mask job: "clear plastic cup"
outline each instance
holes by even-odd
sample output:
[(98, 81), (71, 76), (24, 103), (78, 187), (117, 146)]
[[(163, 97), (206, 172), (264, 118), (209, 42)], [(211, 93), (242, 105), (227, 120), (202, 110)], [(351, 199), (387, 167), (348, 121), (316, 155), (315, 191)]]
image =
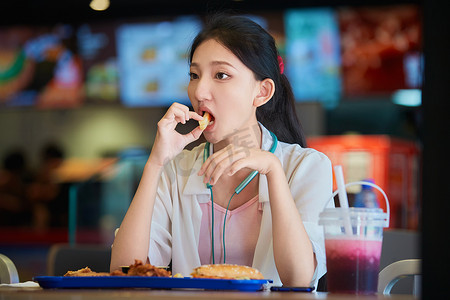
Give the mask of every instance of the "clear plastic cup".
[[(383, 231), (387, 214), (380, 209), (366, 208), (328, 208), (321, 213), (319, 224), (324, 226), (326, 256), (327, 264), (327, 287), (329, 292), (336, 293), (367, 294), (373, 294), (377, 292), (379, 265), (382, 245)], [(351, 234), (345, 231), (345, 218), (349, 218), (352, 230)]]
[[(383, 228), (389, 227), (389, 203), (384, 191), (381, 190), (385, 198), (387, 206), (387, 214), (380, 208), (356, 208), (352, 207), (348, 208), (326, 208), (319, 216), (319, 224), (323, 225), (324, 229), (327, 269), (327, 288), (329, 292), (334, 293), (365, 294), (373, 294), (377, 293), (378, 278), (383, 235)], [(372, 183), (370, 184), (378, 189), (382, 189)], [(354, 184), (354, 182), (346, 185), (347, 186)]]

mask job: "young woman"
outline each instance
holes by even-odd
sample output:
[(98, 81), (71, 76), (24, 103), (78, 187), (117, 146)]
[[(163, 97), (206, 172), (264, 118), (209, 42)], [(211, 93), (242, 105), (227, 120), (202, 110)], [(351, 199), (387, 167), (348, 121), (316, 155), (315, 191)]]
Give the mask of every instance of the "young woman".
[[(261, 271), (265, 278), (274, 280), (275, 284), (305, 286), (316, 285), (319, 278), (326, 272), (323, 233), (318, 224), (318, 216), (332, 192), (332, 173), (330, 160), (320, 152), (306, 148), (302, 131), (296, 116), (292, 92), (273, 38), (261, 27), (247, 18), (236, 16), (219, 16), (212, 20), (193, 42), (190, 53), (190, 80), (188, 92), (194, 111), (183, 105), (174, 103), (159, 122), (156, 138), (139, 186), (115, 239), (112, 251), (111, 270), (133, 263), (135, 258), (156, 265), (172, 265), (173, 272), (188, 276), (196, 266), (213, 263), (227, 263), (253, 266)], [(198, 126), (185, 136), (175, 132), (176, 125), (192, 119), (200, 121), (206, 111), (213, 119), (204, 131)], [(183, 149), (187, 144), (198, 139), (203, 134), (208, 142), (188, 151)], [(245, 180), (250, 174), (255, 177)]]

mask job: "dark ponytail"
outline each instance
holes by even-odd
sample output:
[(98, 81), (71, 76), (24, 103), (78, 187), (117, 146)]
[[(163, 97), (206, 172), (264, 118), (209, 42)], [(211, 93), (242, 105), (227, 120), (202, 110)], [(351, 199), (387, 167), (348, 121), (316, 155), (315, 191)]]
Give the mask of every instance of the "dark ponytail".
[(282, 141), (293, 144), (296, 143), (303, 147), (306, 147), (306, 141), (301, 124), (297, 116), (294, 97), (291, 86), (287, 78), (284, 74), (281, 74), (280, 78), (281, 85), (276, 87), (280, 94), (275, 93), (272, 99), (268, 103), (258, 108), (256, 113), (258, 121), (259, 121), (269, 130), (275, 133), (280, 141)]
[(214, 39), (226, 47), (244, 63), (254, 73), (256, 80), (262, 80), (269, 78), (273, 80), (275, 84), (275, 93), (271, 100), (262, 106), (258, 108), (256, 112), (257, 120), (263, 124), (267, 129), (275, 133), (279, 140), (281, 141), (306, 147), (306, 143), (302, 127), (297, 117), (295, 107), (295, 100), (290, 83), (285, 75), (280, 73), (280, 67), (278, 61), (279, 54), (276, 48), (275, 42), (272, 36), (260, 26), (246, 17), (238, 16), (216, 15), (210, 19), (206, 26), (196, 37), (191, 47), (189, 55), (189, 63), (191, 63), (195, 49), (203, 42), (210, 39)]

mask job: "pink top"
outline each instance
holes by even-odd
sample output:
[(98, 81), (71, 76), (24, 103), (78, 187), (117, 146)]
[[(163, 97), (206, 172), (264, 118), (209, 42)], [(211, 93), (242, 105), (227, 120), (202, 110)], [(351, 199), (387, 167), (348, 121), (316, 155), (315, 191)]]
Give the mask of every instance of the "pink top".
[[(225, 235), (226, 263), (252, 266), (254, 254), (260, 230), (262, 214), (262, 207), (258, 195), (236, 209), (227, 212), (226, 220)], [(203, 213), (201, 223), (199, 247), (199, 253), (201, 264), (212, 264), (211, 231), (211, 200), (208, 203), (199, 203)], [(215, 263), (223, 263), (223, 227), (226, 209), (214, 203), (214, 225)]]

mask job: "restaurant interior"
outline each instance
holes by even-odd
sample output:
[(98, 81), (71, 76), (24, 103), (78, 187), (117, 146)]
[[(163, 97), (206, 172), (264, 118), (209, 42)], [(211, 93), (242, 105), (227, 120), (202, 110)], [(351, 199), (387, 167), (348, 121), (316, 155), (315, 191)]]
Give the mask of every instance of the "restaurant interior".
[[(422, 293), (433, 293), (436, 282), (443, 283), (448, 276), (436, 260), (443, 255), (437, 249), (449, 249), (441, 232), (447, 224), (444, 214), (448, 206), (444, 192), (448, 177), (449, 160), (441, 141), (449, 134), (444, 113), (448, 107), (448, 74), (449, 60), (444, 49), (448, 49), (449, 21), (440, 19), (439, 5), (420, 1), (309, 1), (177, 1), (112, 0), (108, 1), (5, 1), (0, 6), (3, 16), (0, 20), (0, 252), (9, 257), (16, 265), (21, 281), (31, 280), (35, 275), (62, 275), (53, 262), (58, 250), (70, 248), (94, 249), (104, 257), (98, 268), (104, 268), (114, 236), (133, 196), (156, 134), (156, 124), (174, 100), (189, 105), (186, 89), (188, 83), (186, 53), (189, 43), (209, 14), (224, 10), (249, 16), (273, 35), (285, 64), (285, 72), (293, 87), (298, 115), (306, 134), (308, 146), (326, 154), (334, 165), (342, 165), (346, 181), (371, 180), (387, 193), (390, 206), (390, 226), (385, 231), (383, 267), (398, 259), (419, 258), (426, 262), (422, 267)], [(356, 186), (348, 190), (350, 204), (355, 204), (362, 187)], [(413, 281), (407, 279), (392, 291), (406, 294)], [(374, 189), (377, 206), (387, 209), (382, 194)], [(179, 132), (187, 132), (198, 125), (191, 121), (185, 126), (179, 126)], [(186, 146), (193, 148), (202, 140)]]

